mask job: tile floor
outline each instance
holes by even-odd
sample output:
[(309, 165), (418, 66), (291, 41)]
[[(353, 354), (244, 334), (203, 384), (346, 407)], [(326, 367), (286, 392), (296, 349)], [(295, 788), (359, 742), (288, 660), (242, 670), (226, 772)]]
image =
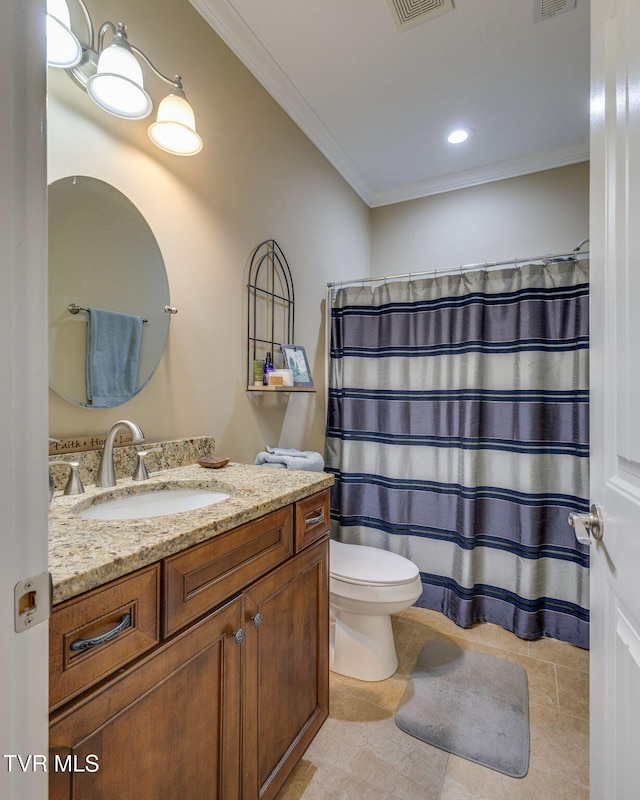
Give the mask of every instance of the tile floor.
[[(589, 800), (588, 734), (588, 652), (550, 639), (526, 642), (492, 624), (479, 624), (465, 631), (439, 613), (413, 607), (392, 618), (400, 666), (394, 677), (374, 683), (361, 682), (331, 673), (330, 716), (279, 794), (276, 800)], [(393, 717), (420, 651), (426, 640), (447, 638), (460, 645), (521, 663), (528, 672), (531, 744), (529, 773), (522, 779), (511, 778), (438, 749), (405, 734), (396, 727)]]

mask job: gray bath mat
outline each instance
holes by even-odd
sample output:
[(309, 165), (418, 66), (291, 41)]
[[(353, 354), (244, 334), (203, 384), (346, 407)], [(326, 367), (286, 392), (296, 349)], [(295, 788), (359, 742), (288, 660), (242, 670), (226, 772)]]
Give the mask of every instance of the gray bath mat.
[(529, 717), (527, 677), (524, 669), (518, 664), (471, 650), (466, 650), (448, 641), (429, 641), (423, 648), (395, 716), (395, 722), (400, 729), (421, 740), (449, 752), (513, 777), (525, 777), (529, 763)]

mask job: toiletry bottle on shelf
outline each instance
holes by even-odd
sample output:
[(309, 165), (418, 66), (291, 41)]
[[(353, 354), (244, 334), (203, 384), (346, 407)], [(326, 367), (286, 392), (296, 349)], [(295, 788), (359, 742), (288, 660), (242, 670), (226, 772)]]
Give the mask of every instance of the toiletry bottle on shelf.
[(266, 356), (263, 373), (263, 385), (269, 385), (269, 373), (273, 371), (274, 367), (273, 366), (271, 354), (269, 351)]

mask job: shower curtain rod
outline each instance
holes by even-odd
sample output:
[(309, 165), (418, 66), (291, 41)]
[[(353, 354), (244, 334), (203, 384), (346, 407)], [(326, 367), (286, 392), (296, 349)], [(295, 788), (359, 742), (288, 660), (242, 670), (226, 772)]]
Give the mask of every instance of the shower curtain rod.
[(541, 262), (545, 265), (575, 261), (580, 257), (589, 256), (589, 251), (580, 252), (581, 248), (590, 240), (586, 238), (575, 247), (571, 253), (559, 254), (548, 254), (536, 257), (520, 258), (502, 261), (488, 262), (483, 262), (443, 268), (438, 268), (382, 277), (372, 277), (327, 283), (328, 289), (352, 285), (362, 285), (374, 283), (383, 283), (387, 281), (417, 278), (424, 276), (460, 272), (467, 272), (484, 269), (488, 270), (503, 266), (515, 266), (537, 262)]

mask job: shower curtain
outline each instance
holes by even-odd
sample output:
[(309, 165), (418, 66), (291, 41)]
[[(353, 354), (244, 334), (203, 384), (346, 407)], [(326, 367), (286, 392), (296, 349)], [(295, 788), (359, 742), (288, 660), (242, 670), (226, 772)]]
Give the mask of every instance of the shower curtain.
[(588, 512), (588, 260), (443, 274), (425, 278), (338, 289), (332, 303), (326, 468), (336, 476), (331, 500), (332, 534), (338, 540), (390, 549), (414, 561), (421, 573), (424, 591), (417, 605), (441, 611), (464, 628), (478, 621), (495, 622), (526, 640), (547, 636), (588, 648), (588, 548), (578, 543), (567, 521), (570, 511)]

